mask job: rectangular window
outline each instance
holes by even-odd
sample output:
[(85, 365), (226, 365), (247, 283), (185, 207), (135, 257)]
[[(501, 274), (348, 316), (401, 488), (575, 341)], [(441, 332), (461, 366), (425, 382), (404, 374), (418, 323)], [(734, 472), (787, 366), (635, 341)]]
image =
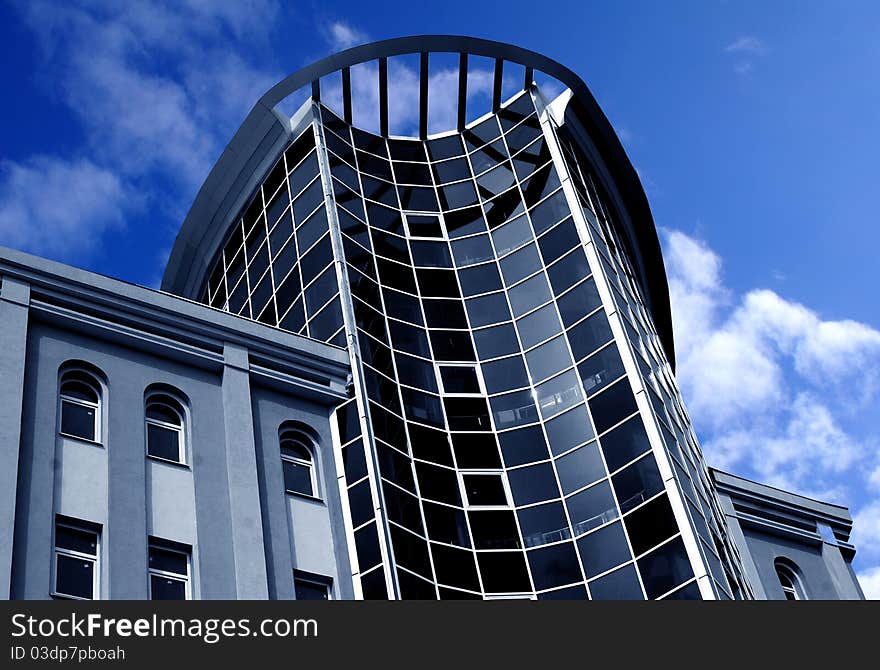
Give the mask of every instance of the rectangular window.
[(441, 217), (437, 214), (411, 213), (406, 211), (405, 218), (408, 236), (415, 238), (446, 238)]
[(53, 595), (61, 598), (91, 600), (99, 598), (99, 546), (100, 530), (90, 524), (73, 520), (67, 521), (57, 520), (55, 529), (54, 576)]
[(297, 600), (328, 600), (332, 599), (331, 588), (332, 581), (329, 577), (298, 571), (294, 571), (294, 578), (295, 596)]
[(476, 507), (485, 508), (483, 507), (507, 508), (510, 504), (510, 497), (504, 475), (499, 471), (459, 472), (462, 488), (467, 506), (472, 508)]
[(191, 549), (186, 546), (151, 538), (148, 550), (148, 562), (150, 600), (186, 600), (191, 598), (190, 585), (190, 563)]
[(485, 395), (485, 390), (479, 369), (474, 365), (438, 365), (437, 369), (440, 382), (440, 390), (443, 395)]

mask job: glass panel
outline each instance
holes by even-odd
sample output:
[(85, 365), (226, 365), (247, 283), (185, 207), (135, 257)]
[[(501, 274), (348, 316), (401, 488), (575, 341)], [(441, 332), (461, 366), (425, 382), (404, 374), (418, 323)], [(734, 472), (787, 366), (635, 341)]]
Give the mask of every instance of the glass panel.
[(511, 549), (520, 547), (519, 536), (513, 511), (501, 510), (485, 511), (468, 511), (468, 517), (474, 537), (474, 546), (478, 549)]
[(181, 461), (180, 446), (180, 431), (149, 423), (147, 425), (147, 433), (148, 455), (176, 462)]
[(450, 429), (468, 431), (486, 431), (491, 430), (488, 414), (488, 409), (485, 398), (479, 397), (453, 397), (443, 397), (443, 403), (445, 408)]
[(459, 469), (495, 469), (502, 468), (494, 433), (489, 432), (465, 432), (461, 433), (452, 433), (453, 448)]
[(487, 592), (510, 593), (532, 592), (528, 572), (522, 552), (478, 552), (478, 560), (483, 580), (484, 588)]
[(625, 378), (610, 386), (601, 393), (592, 397), (589, 401), (589, 405), (597, 431), (600, 434), (612, 426), (618, 423), (628, 416), (637, 411), (637, 405), (628, 379)]
[(480, 591), (474, 554), (470, 551), (465, 551), (435, 544), (431, 544), (431, 550), (438, 582), (473, 590)]
[(612, 340), (613, 336), (605, 313), (601, 311), (594, 314), (568, 331), (568, 338), (576, 361), (583, 358), (597, 349), (604, 344)]
[[(533, 238), (532, 231), (526, 216), (522, 215), (500, 227), (494, 229), (491, 235), (496, 250), (496, 254), (500, 257), (517, 248)], [(534, 267), (534, 261), (531, 254), (528, 254), (528, 258), (529, 264), (524, 267), (523, 271), (526, 274), (538, 268), (530, 269)], [(505, 269), (505, 277), (508, 273)]]
[(518, 352), (520, 348), (513, 324), (507, 323), (493, 327), (479, 330), (473, 332), (475, 344), (481, 360), (484, 360)]
[(534, 550), (527, 553), (533, 579), (536, 589), (550, 588), (583, 580), (573, 542), (567, 542), (540, 549)]
[(582, 401), (583, 397), (579, 381), (574, 371), (568, 371), (537, 386), (535, 392), (539, 409), (543, 418), (548, 418)]
[(78, 437), (88, 440), (94, 440), (96, 436), (96, 412), (94, 408), (62, 400), (61, 407), (61, 432), (67, 435)]
[(611, 489), (607, 481), (603, 481), (570, 497), (566, 501), (575, 535), (580, 535), (616, 519), (618, 515)]
[(551, 299), (551, 293), (546, 279), (543, 272), (510, 289), (508, 294), (512, 310), (515, 318), (519, 317)]
[(547, 272), (554, 292), (558, 295), (571, 286), (590, 274), (590, 269), (583, 251), (579, 249), (577, 249), (548, 268)]
[(445, 242), (436, 242), (425, 240), (411, 240), (410, 245), (411, 251), (414, 264), (418, 266), (445, 268), (452, 267), (452, 263), (448, 246)]
[(300, 494), (310, 496), (314, 495), (312, 484), (311, 467), (287, 460), (282, 460), (285, 489), (286, 491)]
[(462, 474), (462, 481), (468, 504), (472, 506), (507, 506), (508, 502), (503, 480), (501, 474)]
[(357, 527), (362, 525), (374, 517), (374, 505), (369, 480), (364, 480), (348, 489), (349, 506), (350, 508), (353, 527)]
[(554, 502), (522, 509), (517, 512), (524, 545), (527, 548), (533, 547), (570, 538), (571, 534), (562, 503), (558, 502)]
[(296, 600), (329, 600), (329, 590), (327, 584), (321, 584), (311, 581), (307, 581), (299, 579), (295, 579), (295, 596)]
[(571, 358), (563, 337), (557, 337), (526, 353), (525, 357), (533, 380), (542, 380), (554, 374), (571, 365)]
[(461, 509), (447, 507), (429, 502), (424, 502), (425, 521), (429, 537), (435, 540), (463, 547), (470, 547), (470, 542), (466, 517)]
[(425, 311), (425, 320), (429, 328), (453, 328), (463, 330), (467, 327), (467, 320), (464, 314), (464, 306), (460, 300), (434, 300), (426, 299), (422, 301), (422, 306)]
[(540, 426), (532, 426), (521, 429), (500, 433), (498, 437), (502, 453), (506, 466), (510, 467), (543, 460), (549, 457), (544, 437)]
[(370, 524), (354, 532), (356, 549), (360, 570), (365, 571), (381, 562), (381, 556), (378, 535), (375, 522)]
[(621, 377), (626, 372), (616, 346), (612, 345), (601, 350), (578, 365), (578, 371), (588, 397), (593, 395), (610, 383)]
[(548, 463), (542, 463), (537, 465), (508, 471), (508, 478), (512, 495), (517, 506), (525, 505), (559, 497), (559, 492), (552, 466)]
[[(522, 342), (522, 346), (526, 349), (558, 333), (561, 329), (554, 305), (550, 304), (517, 321), (517, 326)], [(570, 358), (566, 349), (565, 361), (556, 369), (561, 369), (570, 365)], [(561, 344), (561, 340), (556, 341)]]
[(664, 486), (653, 455), (648, 455), (624, 469), (612, 478), (613, 485), (623, 513), (663, 490)]
[(395, 353), (395, 359), (397, 364), (398, 378), (401, 383), (421, 389), (434, 392), (438, 392), (436, 377), (433, 364), (418, 358), (399, 353)]
[[(458, 267), (471, 265), (493, 259), (494, 253), (488, 235), (477, 235), (452, 241), (452, 252), (455, 258), (455, 263)], [(483, 272), (490, 268), (497, 277), (498, 273), (496, 267), (493, 262), (489, 267), (482, 267)], [(467, 276), (475, 274), (479, 270), (475, 269), (466, 274), (462, 272), (459, 276)], [(472, 293), (481, 293), (490, 290), (490, 288), (483, 288)], [(495, 288), (501, 288), (500, 275)]]
[(170, 550), (159, 547), (151, 546), (149, 549), (149, 567), (166, 572), (170, 572), (184, 576), (188, 575), (188, 556), (184, 553)]
[(595, 443), (590, 443), (559, 458), (556, 462), (560, 480), (563, 490), (566, 494), (592, 483), (606, 475), (599, 450)]
[(150, 575), (150, 588), (151, 600), (186, 600), (186, 583), (183, 581), (159, 575)]
[(593, 600), (643, 600), (644, 596), (639, 582), (637, 573), (633, 564), (629, 564), (594, 581), (589, 583), (590, 595)]
[(657, 598), (677, 585), (689, 580), (693, 577), (693, 572), (688, 559), (682, 539), (677, 538), (655, 550), (638, 561), (638, 567), (641, 574), (646, 592), (649, 598)]
[(93, 532), (58, 525), (56, 529), (55, 545), (57, 547), (95, 556), (97, 555), (97, 534)]
[(60, 594), (89, 599), (93, 599), (94, 573), (95, 563), (91, 561), (57, 554), (56, 579), (55, 591)]
[(633, 511), (623, 518), (630, 540), (632, 548), (636, 555), (643, 553), (664, 540), (679, 532), (677, 524), (670, 505), (667, 496), (664, 494)]
[(500, 266), (506, 284), (509, 286), (530, 275), (541, 269), (541, 261), (534, 244), (531, 244), (499, 260)]
[(439, 366), (440, 373), (445, 393), (477, 394), (481, 392), (479, 381), (475, 368), (468, 366)]
[(557, 455), (564, 452), (593, 438), (594, 434), (585, 406), (581, 406), (556, 417), (546, 423), (547, 435), (553, 454)]
[(529, 390), (492, 397), (490, 401), (496, 429), (501, 430), (537, 421), (538, 417), (532, 394)]
[(578, 548), (587, 578), (597, 575), (615, 566), (631, 560), (631, 555), (626, 543), (626, 539), (621, 522), (614, 522), (576, 540)]
[(390, 531), (394, 553), (395, 563), (433, 580), (433, 575), (431, 570), (427, 542), (419, 537), (394, 525), (390, 525)]
[(506, 298), (504, 292), (500, 292), (466, 300), (466, 306), (472, 328), (478, 328), (478, 327), (510, 320), (510, 314)]
[(527, 387), (529, 382), (522, 356), (518, 355), (482, 364), (482, 369), (487, 393), (492, 394)]
[(425, 463), (416, 462), (415, 467), (418, 477), (420, 494), (424, 497), (444, 503), (460, 506), (461, 502), (457, 477), (454, 470), (443, 468)]
[(650, 445), (641, 417), (635, 416), (605, 435), (601, 439), (602, 449), (608, 466), (611, 471), (615, 470), (640, 455), (650, 450)]
[(538, 241), (539, 247), (543, 258), (546, 265), (550, 265), (558, 258), (570, 250), (580, 245), (580, 239), (573, 220), (569, 219), (555, 227), (541, 237)]
[(440, 330), (435, 330), (430, 332), (431, 345), (433, 349), (435, 360), (450, 361), (473, 361), (475, 358), (470, 336), (468, 332)]

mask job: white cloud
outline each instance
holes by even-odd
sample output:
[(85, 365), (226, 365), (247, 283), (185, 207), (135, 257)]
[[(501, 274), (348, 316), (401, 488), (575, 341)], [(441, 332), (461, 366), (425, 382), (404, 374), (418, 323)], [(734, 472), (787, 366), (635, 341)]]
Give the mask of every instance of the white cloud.
[(734, 72), (741, 76), (745, 76), (753, 71), (755, 59), (766, 53), (768, 49), (765, 43), (757, 37), (746, 35), (738, 38), (724, 47), (724, 51), (736, 59), (733, 65)]
[(858, 574), (858, 578), (866, 599), (873, 600), (880, 600), (880, 566), (875, 566)]
[(342, 21), (335, 21), (328, 26), (326, 30), (329, 44), (332, 48), (336, 50), (346, 49), (365, 42), (368, 40), (366, 34), (359, 30)]
[(73, 259), (93, 251), (105, 232), (123, 225), (123, 210), (137, 202), (116, 175), (84, 159), (68, 161), (52, 157), (36, 156), (23, 163), (7, 161), (0, 164), (0, 238), (5, 244), (24, 250), (65, 259)]
[(853, 321), (824, 321), (813, 311), (765, 289), (753, 290), (740, 297), (733, 296), (722, 281), (720, 257), (703, 243), (678, 231), (663, 231), (678, 362), (677, 377), (711, 464), (760, 478), (768, 483), (818, 497), (841, 499), (857, 477), (839, 477), (870, 457), (874, 446), (869, 438), (853, 435), (846, 422), (854, 416), (865, 415), (867, 405), (876, 401), (880, 363), (880, 331)]
[(756, 37), (747, 35), (740, 37), (725, 47), (726, 52), (736, 53), (757, 54), (763, 53), (768, 49), (763, 41)]
[(872, 558), (880, 559), (880, 499), (877, 499), (858, 510), (853, 516), (853, 541), (858, 551)]
[[(65, 164), (76, 181), (83, 203), (63, 216), (53, 215), (50, 207), (31, 205), (27, 212), (46, 218), (36, 220), (43, 232), (25, 235), (8, 218), (0, 231), (0, 242), (74, 260), (64, 249), (97, 249), (107, 226), (94, 225), (97, 220), (120, 221), (136, 201), (118, 196), (111, 206), (108, 177), (114, 175), (117, 192), (139, 192), (154, 198), (153, 208), (173, 218), (167, 232), (169, 238), (226, 141), (261, 94), (281, 77), (246, 57), (262, 42), (279, 6), (272, 0), (251, 0), (244, 2), (133, 0), (123, 3), (98, 3), (87, 0), (60, 4), (43, 0), (17, 4), (23, 20), (39, 40), (45, 66), (41, 79), (49, 95), (60, 97), (83, 127), (85, 143), (76, 153), (88, 156), (88, 161), (63, 155), (32, 157), (5, 169), (0, 211), (22, 213), (22, 206), (16, 203), (11, 178), (21, 179), (38, 164), (52, 165), (59, 174)], [(72, 246), (60, 241), (74, 225), (71, 217), (77, 214), (88, 217), (78, 225), (85, 239)], [(148, 192), (152, 178), (162, 180), (162, 196)], [(88, 206), (88, 195), (101, 193), (100, 199)]]

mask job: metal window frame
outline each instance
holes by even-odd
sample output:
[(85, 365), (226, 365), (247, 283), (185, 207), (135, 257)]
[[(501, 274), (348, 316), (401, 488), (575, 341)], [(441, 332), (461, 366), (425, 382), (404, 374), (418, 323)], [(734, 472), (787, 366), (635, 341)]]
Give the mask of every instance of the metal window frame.
[[(159, 461), (188, 467), (187, 451), (186, 410), (180, 411), (168, 404), (154, 399), (157, 395), (169, 395), (164, 392), (159, 392), (147, 396), (144, 405), (144, 429), (145, 451), (147, 457)], [(178, 452), (178, 460), (173, 460), (150, 453), (149, 426), (152, 425), (177, 432)], [(173, 411), (180, 419), (180, 424), (176, 425), (156, 419), (151, 418), (147, 416), (147, 410), (151, 403), (161, 405)], [(184, 409), (184, 404), (177, 400)]]
[[(192, 586), (191, 582), (192, 568), (192, 552), (173, 548), (161, 543), (154, 541), (148, 542), (148, 560), (147, 583), (149, 599), (153, 601), (152, 594), (152, 577), (155, 576), (173, 580), (179, 582), (183, 582), (185, 586), (185, 595), (184, 600), (192, 600)], [(185, 556), (187, 573), (183, 575), (173, 572), (157, 569), (149, 566), (149, 556), (150, 552), (153, 548)]]
[[(73, 522), (61, 521), (56, 520), (53, 531), (54, 538), (53, 557), (52, 565), (53, 569), (52, 575), (51, 596), (58, 599), (79, 600), (100, 600), (101, 564), (100, 558), (102, 546), (101, 532), (89, 527), (85, 524), (77, 524)], [(92, 598), (86, 598), (65, 593), (58, 589), (58, 561), (59, 555), (74, 559), (87, 561), (93, 563), (92, 586)], [(94, 534), (96, 538), (95, 555), (88, 554), (74, 550), (57, 547), (57, 531), (58, 527), (67, 528), (72, 530)]]

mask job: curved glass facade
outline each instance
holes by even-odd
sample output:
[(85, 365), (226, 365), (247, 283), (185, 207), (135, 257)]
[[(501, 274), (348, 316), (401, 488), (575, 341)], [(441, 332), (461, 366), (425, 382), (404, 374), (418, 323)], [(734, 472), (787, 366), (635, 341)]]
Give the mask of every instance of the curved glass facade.
[(319, 102), (310, 101), (305, 121), (234, 226), (204, 289), (204, 300), (213, 306), (349, 349), (353, 367), (353, 398), (337, 410), (338, 451), (357, 587), (364, 598), (726, 598), (743, 596), (738, 557), (723, 532), (723, 517), (640, 286), (613, 186), (590, 160), (589, 139), (573, 120), (554, 118), (534, 85), (463, 131), (424, 140), (381, 137), (351, 126)]

